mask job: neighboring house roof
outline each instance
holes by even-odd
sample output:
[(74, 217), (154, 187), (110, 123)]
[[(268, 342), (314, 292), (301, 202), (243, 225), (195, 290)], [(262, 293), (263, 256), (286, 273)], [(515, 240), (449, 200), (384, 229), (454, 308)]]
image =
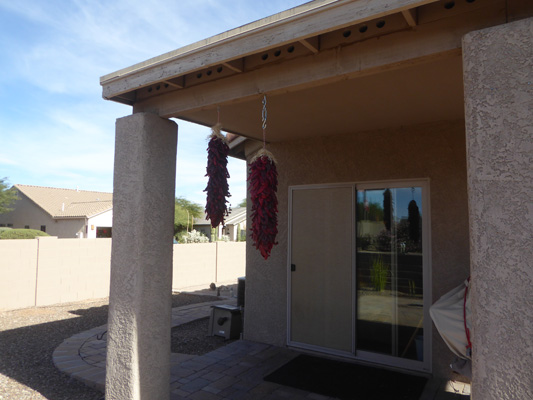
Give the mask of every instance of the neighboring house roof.
[(112, 193), (88, 191), (73, 189), (67, 189), (44, 187), (16, 184), (15, 187), (18, 191), (27, 197), (46, 212), (53, 218), (59, 219), (64, 218), (88, 218), (112, 209)]
[[(239, 207), (231, 209), (227, 217), (225, 217), (225, 224), (228, 225), (239, 223), (246, 219), (246, 207)], [(194, 225), (210, 225), (210, 221), (205, 219), (205, 218), (194, 218)]]

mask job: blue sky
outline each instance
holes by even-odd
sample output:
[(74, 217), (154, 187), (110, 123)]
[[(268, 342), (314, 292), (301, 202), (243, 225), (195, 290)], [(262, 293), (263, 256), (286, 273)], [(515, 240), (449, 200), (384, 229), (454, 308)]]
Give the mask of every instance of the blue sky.
[[(87, 0), (0, 0), (0, 178), (7, 177), (10, 184), (21, 184), (111, 192), (113, 179), (114, 127), (116, 119), (131, 114), (131, 107), (102, 100), (99, 77), (208, 37), (304, 3), (293, 0)], [(179, 126), (176, 195), (204, 205), (206, 180), (205, 173), (207, 139), (210, 129), (177, 120)], [(235, 206), (246, 197), (246, 167), (243, 161), (229, 159), (231, 203)]]

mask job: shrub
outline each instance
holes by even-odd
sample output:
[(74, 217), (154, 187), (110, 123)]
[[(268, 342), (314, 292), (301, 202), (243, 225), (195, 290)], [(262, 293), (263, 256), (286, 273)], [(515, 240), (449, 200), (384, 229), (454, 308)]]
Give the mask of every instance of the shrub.
[(360, 246), (362, 250), (367, 250), (372, 244), (372, 235), (368, 234), (365, 234), (357, 238), (357, 242), (359, 246)]
[(188, 244), (191, 243), (207, 243), (209, 242), (209, 238), (202, 233), (195, 230), (192, 230), (192, 231), (182, 236), (182, 243)]
[(33, 239), (38, 236), (51, 236), (44, 232), (38, 230), (30, 229), (10, 229), (1, 231), (0, 232), (0, 239)]
[(389, 273), (389, 269), (387, 265), (383, 261), (382, 257), (380, 256), (372, 260), (371, 279), (372, 285), (376, 291), (380, 292), (384, 290), (387, 283)]
[(376, 237), (376, 245), (378, 250), (380, 251), (387, 252), (391, 251), (391, 232), (388, 230), (384, 229), (380, 231)]

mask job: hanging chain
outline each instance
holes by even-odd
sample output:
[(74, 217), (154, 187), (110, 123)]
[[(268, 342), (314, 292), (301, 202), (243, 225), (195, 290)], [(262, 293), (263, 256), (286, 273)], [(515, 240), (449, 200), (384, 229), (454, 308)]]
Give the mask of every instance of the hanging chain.
[(264, 95), (262, 102), (263, 107), (262, 110), (262, 119), (263, 139), (263, 148), (265, 148), (266, 144), (266, 137), (267, 117), (267, 112), (266, 103), (267, 105), (266, 95)]
[(264, 97), (262, 101), (263, 108), (262, 111), (262, 129), (265, 130), (266, 130), (267, 124), (267, 112), (266, 103), (267, 105), (266, 95), (264, 95)]

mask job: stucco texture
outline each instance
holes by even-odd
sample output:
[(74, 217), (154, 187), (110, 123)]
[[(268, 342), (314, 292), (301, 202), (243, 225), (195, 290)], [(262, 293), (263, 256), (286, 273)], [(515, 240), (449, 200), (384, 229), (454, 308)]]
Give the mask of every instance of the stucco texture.
[(106, 379), (106, 399), (123, 399), (164, 400), (169, 398), (171, 297), (173, 248), (172, 244), (175, 186), (176, 149), (177, 145), (176, 123), (148, 113), (139, 113), (117, 120), (115, 149), (113, 229)]
[(472, 397), (477, 400), (506, 399), (529, 399), (533, 398), (533, 161), (533, 19), (527, 19), (468, 34), (464, 39), (464, 73), (468, 160), (468, 172), (471, 242), (473, 330), (473, 380)]
[[(288, 188), (293, 185), (430, 178), (432, 274), (432, 296), (434, 301), (464, 280), (469, 274), (469, 247), (464, 120), (450, 122), (441, 122), (386, 130), (320, 137), (304, 140), (269, 144), (268, 148), (278, 160), (279, 183), (278, 193), (279, 207), (279, 224), (278, 245), (274, 247), (270, 259), (266, 262), (249, 242), (247, 250), (245, 338), (284, 346), (287, 342), (287, 322)], [(433, 373), (440, 376), (449, 376), (449, 363), (454, 357), (433, 327)]]

